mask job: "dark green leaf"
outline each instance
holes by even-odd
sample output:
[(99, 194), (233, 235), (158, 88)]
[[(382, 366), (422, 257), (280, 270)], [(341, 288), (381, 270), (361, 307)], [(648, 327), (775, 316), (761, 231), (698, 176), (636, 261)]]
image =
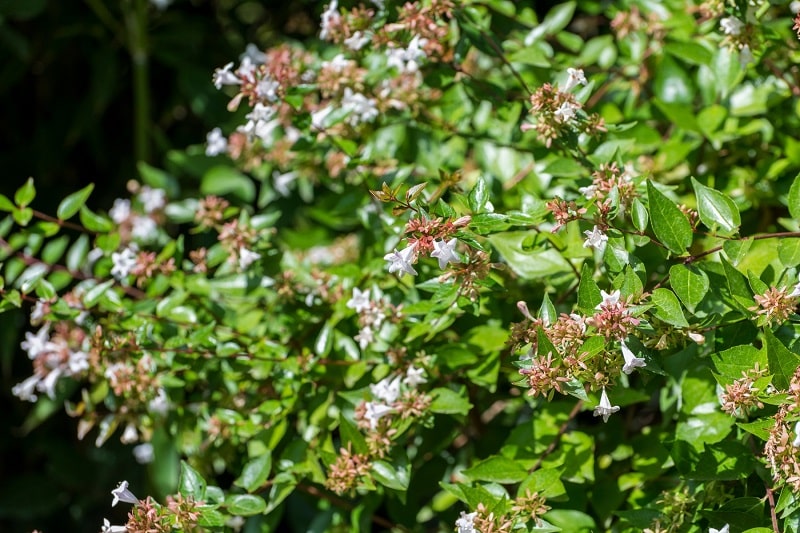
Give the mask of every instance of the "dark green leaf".
[(707, 293), (710, 285), (708, 277), (706, 273), (695, 265), (688, 265), (678, 264), (670, 267), (670, 284), (672, 288), (687, 308), (693, 312), (697, 304), (700, 303)]
[(731, 235), (737, 233), (741, 224), (741, 220), (738, 208), (736, 205), (728, 196), (721, 192), (703, 185), (692, 177), (691, 180), (696, 196), (698, 212), (701, 220), (710, 230), (719, 232), (724, 235)]
[(372, 472), (376, 481), (389, 488), (400, 491), (407, 491), (410, 479), (408, 473), (403, 467), (395, 469), (393, 465), (385, 461), (378, 460), (373, 462), (372, 467)]
[(678, 327), (688, 327), (688, 324), (681, 308), (680, 302), (673, 292), (664, 288), (654, 289), (651, 297), (651, 301), (656, 308), (654, 313), (656, 317), (663, 321)]
[(247, 494), (241, 495), (233, 495), (228, 497), (225, 502), (228, 512), (233, 515), (244, 516), (250, 516), (264, 513), (267, 508), (267, 505), (264, 499), (256, 495)]
[(196, 500), (205, 500), (205, 496), (207, 483), (203, 477), (185, 461), (181, 461), (181, 465), (179, 483), (179, 492), (185, 496), (191, 496)]
[(692, 230), (688, 220), (675, 203), (662, 193), (648, 180), (647, 185), (651, 227), (659, 241), (675, 254), (683, 254), (692, 242)]
[(789, 191), (787, 199), (788, 206), (791, 216), (797, 220), (800, 220), (800, 173), (794, 179)]
[(430, 394), (434, 397), (430, 407), (431, 412), (446, 414), (459, 414), (466, 415), (473, 406), (465, 396), (465, 392), (462, 388), (462, 394), (446, 388), (437, 388), (432, 390)]
[(764, 328), (764, 334), (766, 341), (767, 354), (770, 373), (773, 375), (773, 384), (779, 389), (788, 389), (790, 381), (795, 371), (800, 363), (800, 357), (792, 352), (778, 340), (769, 328)]
[(463, 474), (476, 481), (490, 481), (500, 483), (516, 483), (521, 481), (527, 477), (528, 473), (517, 461), (501, 456), (495, 455), (483, 460), (477, 464), (463, 471)]
[(245, 465), (239, 478), (234, 483), (252, 493), (256, 491), (262, 487), (268, 478), (271, 470), (271, 454), (268, 449), (265, 453), (251, 460)]
[(93, 190), (95, 184), (89, 184), (89, 185), (78, 191), (69, 195), (61, 201), (57, 209), (57, 215), (60, 220), (65, 220), (70, 218), (76, 214), (83, 206)]

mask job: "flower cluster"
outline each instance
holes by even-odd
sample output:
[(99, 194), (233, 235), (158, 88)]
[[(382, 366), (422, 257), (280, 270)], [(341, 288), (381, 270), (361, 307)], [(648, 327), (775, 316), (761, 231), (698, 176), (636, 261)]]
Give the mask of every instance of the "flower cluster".
[(757, 363), (754, 368), (742, 373), (743, 377), (726, 386), (720, 395), (720, 401), (723, 411), (731, 415), (738, 417), (746, 417), (750, 411), (756, 408), (760, 409), (765, 406), (759, 397), (763, 390), (759, 383), (767, 372), (760, 368)]
[(545, 84), (535, 91), (530, 98), (531, 106), (531, 113), (535, 118), (535, 123), (524, 123), (521, 127), (523, 131), (534, 130), (541, 141), (549, 148), (553, 141), (570, 133), (582, 132), (591, 135), (606, 131), (603, 118), (596, 114), (587, 114), (582, 111), (583, 106), (571, 91), (575, 86), (588, 84), (582, 69), (568, 68), (567, 73), (567, 79), (562, 88), (557, 88), (550, 84)]
[(112, 507), (121, 502), (128, 503), (134, 506), (128, 515), (128, 520), (125, 525), (111, 525), (109, 520), (105, 519), (100, 533), (168, 533), (177, 529), (181, 531), (198, 531), (197, 523), (200, 516), (199, 509), (203, 502), (197, 502), (191, 497), (186, 497), (181, 494), (174, 496), (167, 496), (167, 506), (161, 506), (150, 497), (140, 500), (128, 489), (128, 481), (123, 481), (111, 492), (113, 496)]

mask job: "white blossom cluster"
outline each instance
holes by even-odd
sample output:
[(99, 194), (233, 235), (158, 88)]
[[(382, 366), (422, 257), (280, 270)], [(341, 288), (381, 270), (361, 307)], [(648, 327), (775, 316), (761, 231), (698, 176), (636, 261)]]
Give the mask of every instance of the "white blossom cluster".
[(419, 385), (428, 382), (424, 376), (424, 369), (418, 369), (411, 365), (407, 370), (405, 376), (401, 376), (387, 377), (375, 384), (369, 385), (373, 400), (365, 404), (366, 410), (365, 418), (369, 421), (371, 429), (376, 429), (378, 422), (380, 418), (396, 411), (396, 408), (392, 405), (399, 399), (402, 385), (410, 389), (415, 389)]

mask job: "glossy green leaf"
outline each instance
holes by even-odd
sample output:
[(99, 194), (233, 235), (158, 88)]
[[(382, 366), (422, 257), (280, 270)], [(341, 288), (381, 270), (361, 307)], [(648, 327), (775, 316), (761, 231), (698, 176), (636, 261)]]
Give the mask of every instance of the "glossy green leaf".
[(661, 320), (678, 327), (688, 327), (688, 324), (681, 308), (680, 302), (673, 292), (664, 288), (660, 288), (654, 290), (651, 296), (651, 301), (655, 307), (654, 315)]
[(631, 209), (631, 216), (633, 224), (639, 232), (644, 232), (647, 228), (649, 217), (648, 212), (646, 207), (639, 198), (634, 198)]
[(18, 207), (26, 207), (33, 201), (36, 196), (36, 191), (33, 179), (34, 178), (30, 177), (26, 180), (25, 184), (16, 190), (14, 197), (15, 202)]
[(376, 481), (389, 488), (400, 491), (407, 491), (410, 480), (408, 473), (404, 468), (400, 467), (396, 469), (393, 465), (385, 461), (378, 460), (373, 462), (372, 467), (372, 472)]
[(766, 341), (766, 345), (769, 370), (773, 377), (772, 383), (779, 389), (787, 389), (794, 373), (800, 364), (800, 356), (790, 351), (773, 333), (769, 328), (764, 328), (764, 336)]
[(787, 238), (781, 240), (778, 245), (778, 257), (783, 265), (788, 268), (792, 268), (800, 265), (800, 238)]
[(701, 269), (694, 265), (677, 264), (670, 267), (670, 285), (674, 291), (689, 311), (694, 311), (697, 304), (699, 304), (708, 292), (710, 284), (707, 274)]
[(219, 528), (225, 525), (226, 521), (226, 517), (222, 513), (215, 509), (209, 508), (202, 508), (201, 506), (197, 524), (202, 527), (215, 528)]
[(193, 497), (196, 501), (205, 499), (205, 495), (207, 483), (201, 474), (194, 469), (185, 461), (181, 461), (180, 468), (179, 487), (179, 491), (182, 495)]
[(723, 243), (723, 249), (729, 260), (732, 265), (736, 266), (744, 259), (753, 243), (753, 238), (744, 238), (746, 239), (728, 240)]
[(200, 189), (201, 193), (221, 196), (232, 195), (245, 202), (254, 202), (256, 194), (256, 189), (252, 179), (235, 169), (227, 166), (215, 166), (208, 170), (203, 177), (201, 182)]
[(738, 233), (741, 220), (738, 208), (736, 205), (728, 196), (721, 192), (703, 185), (692, 177), (691, 180), (695, 192), (697, 203), (697, 207), (700, 219), (711, 231), (716, 231), (721, 234), (726, 235), (731, 235)]
[(249, 494), (231, 495), (226, 499), (225, 504), (229, 513), (233, 515), (244, 516), (250, 516), (264, 513), (267, 509), (267, 505), (264, 499), (260, 496)]
[(103, 233), (111, 231), (114, 229), (114, 223), (109, 219), (95, 213), (90, 210), (85, 205), (80, 208), (79, 216), (81, 223), (87, 230), (94, 232)]
[(527, 250), (525, 243), (533, 236), (529, 232), (507, 232), (488, 236), (489, 240), (509, 265), (511, 269), (524, 279), (538, 279), (570, 271), (571, 269), (568, 262), (561, 253), (554, 249), (550, 248), (534, 247)]
[(272, 463), (271, 458), (271, 454), (268, 450), (266, 453), (252, 459), (246, 463), (239, 478), (234, 483), (239, 486), (252, 493), (260, 489), (264, 484), (268, 478), (270, 473)]
[(476, 481), (490, 481), (500, 483), (518, 483), (527, 477), (528, 473), (518, 462), (503, 456), (496, 455), (483, 460), (477, 464), (463, 471), (463, 474)]
[(9, 200), (9, 198), (4, 195), (0, 194), (0, 211), (9, 212), (14, 211), (15, 207), (14, 203)]
[(789, 191), (787, 198), (787, 202), (790, 214), (796, 219), (800, 220), (800, 173), (794, 179)]
[(593, 278), (593, 273), (591, 268), (585, 262), (581, 270), (580, 283), (578, 289), (578, 307), (585, 313), (592, 313), (596, 306), (602, 302), (602, 298), (600, 290)]
[(651, 227), (658, 240), (674, 253), (679, 255), (684, 253), (692, 241), (692, 230), (688, 220), (675, 203), (662, 193), (648, 180), (647, 185)]
[(84, 188), (69, 195), (61, 201), (57, 209), (57, 217), (61, 220), (66, 220), (78, 213), (83, 206), (93, 190), (95, 184), (89, 184)]
[(468, 399), (461, 394), (452, 390), (445, 388), (437, 388), (432, 390), (430, 394), (434, 397), (430, 407), (431, 412), (446, 414), (457, 414), (464, 415), (468, 413), (472, 406)]

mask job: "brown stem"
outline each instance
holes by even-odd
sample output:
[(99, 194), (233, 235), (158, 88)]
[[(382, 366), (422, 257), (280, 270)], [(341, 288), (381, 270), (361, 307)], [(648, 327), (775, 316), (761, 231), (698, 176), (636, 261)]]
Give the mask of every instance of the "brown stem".
[(62, 227), (72, 229), (84, 233), (95, 235), (96, 233), (89, 230), (83, 226), (62, 220), (51, 216), (36, 210), (32, 210), (34, 216), (39, 219), (46, 221), (55, 223)]
[[(786, 237), (791, 238), (800, 238), (800, 232), (778, 232), (774, 233), (770, 233), (736, 239), (727, 239), (730, 240), (743, 240), (747, 239), (756, 240), (764, 240), (774, 238)], [(684, 259), (684, 264), (689, 264), (698, 260), (699, 259), (717, 252), (723, 249), (721, 245), (692, 256), (690, 256)]]
[(780, 533), (778, 521), (776, 513), (776, 508), (773, 491), (771, 487), (765, 482), (766, 493), (769, 504), (771, 518), (772, 522), (773, 530), (776, 533)]

